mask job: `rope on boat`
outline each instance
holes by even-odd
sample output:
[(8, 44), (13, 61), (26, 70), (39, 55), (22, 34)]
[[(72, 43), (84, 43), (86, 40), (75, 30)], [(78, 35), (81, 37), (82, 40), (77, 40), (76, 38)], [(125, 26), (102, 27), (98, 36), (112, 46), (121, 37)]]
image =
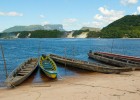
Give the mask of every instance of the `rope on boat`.
[(15, 85), (10, 82), (9, 82), (14, 89), (15, 87)]
[(60, 74), (56, 74), (63, 80), (64, 79)]

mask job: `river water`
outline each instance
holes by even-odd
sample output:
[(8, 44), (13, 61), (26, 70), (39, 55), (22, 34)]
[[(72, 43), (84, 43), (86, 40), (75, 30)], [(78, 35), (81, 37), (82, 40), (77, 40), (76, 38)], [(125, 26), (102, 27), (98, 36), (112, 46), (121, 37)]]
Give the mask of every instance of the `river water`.
[[(88, 54), (89, 50), (95, 51), (99, 51), (117, 53), (127, 55), (140, 57), (140, 39), (64, 39), (66, 38), (50, 39), (46, 38), (42, 39), (32, 39), (26, 38), (28, 39), (14, 39), (8, 40), (4, 39), (0, 39), (0, 43), (3, 47), (6, 61), (7, 64), (8, 74), (19, 65), (23, 62), (30, 57), (39, 57), (39, 55), (44, 54), (49, 54), (51, 53), (72, 58), (83, 60), (87, 61), (92, 62), (92, 60), (88, 59), (87, 52)], [(80, 71), (75, 71), (75, 69), (73, 69), (65, 68), (64, 66), (60, 65), (58, 65), (58, 74), (63, 77), (64, 76), (76, 75), (76, 74), (82, 72)], [(0, 83), (3, 83), (6, 77), (5, 76), (4, 66), (2, 58), (2, 56), (0, 53)], [(43, 77), (40, 71), (37, 71), (32, 79), (32, 82), (41, 82)]]

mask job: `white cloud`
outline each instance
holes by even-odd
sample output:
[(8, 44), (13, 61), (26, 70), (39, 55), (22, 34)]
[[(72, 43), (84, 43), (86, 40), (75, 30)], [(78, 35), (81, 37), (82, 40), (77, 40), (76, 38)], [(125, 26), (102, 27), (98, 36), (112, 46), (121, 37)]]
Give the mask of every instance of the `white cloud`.
[(78, 21), (76, 18), (67, 18), (69, 19), (64, 19), (64, 22), (67, 23), (74, 23)]
[(109, 10), (105, 7), (101, 7), (97, 10), (99, 10), (100, 14), (96, 14), (94, 17), (94, 22), (92, 22), (92, 24), (99, 27), (103, 27), (107, 25), (120, 18), (124, 16), (124, 12), (122, 11), (113, 10)]
[(91, 22), (87, 22), (82, 24), (82, 26), (87, 27), (91, 27), (100, 28), (101, 27), (103, 23), (98, 21), (95, 21)]
[(133, 13), (133, 15), (137, 15), (140, 14), (140, 6), (138, 6), (137, 9), (137, 11)]
[(40, 15), (40, 18), (45, 18), (45, 16), (44, 15)]
[(0, 16), (23, 16), (23, 14), (22, 13), (14, 12), (0, 12)]
[(100, 7), (98, 10), (103, 14), (106, 15), (110, 15), (113, 11), (112, 10), (110, 11), (104, 7)]
[(78, 23), (78, 19), (74, 18), (66, 18), (68, 19), (64, 19), (62, 25), (63, 23), (64, 29), (68, 30), (72, 30), (79, 29), (81, 28), (81, 24)]
[(4, 12), (0, 12), (0, 16), (4, 16), (6, 14)]
[(140, 6), (138, 6), (137, 9), (138, 13), (140, 13)]
[(87, 27), (93, 27), (100, 28), (104, 27), (109, 24), (118, 19), (119, 19), (124, 16), (124, 11), (120, 11), (111, 9), (112, 10), (105, 8), (107, 7), (99, 7), (98, 12), (99, 10), (99, 14), (96, 14), (94, 17), (92, 22), (79, 23), (78, 25), (77, 20), (64, 20), (65, 22), (65, 24), (63, 24), (66, 28), (74, 26), (73, 27), (73, 28), (78, 27), (76, 28), (80, 28), (84, 26)]
[(130, 5), (138, 3), (138, 0), (122, 0), (119, 2), (123, 5)]
[(131, 14), (133, 15), (137, 15), (139, 13), (135, 12), (133, 13)]
[(80, 28), (79, 29), (84, 26), (91, 27), (101, 28), (104, 27), (109, 24), (116, 20), (117, 20), (124, 16), (124, 11), (120, 11), (111, 9), (107, 9), (106, 7), (99, 7), (98, 12), (99, 10), (99, 14), (96, 14), (94, 17), (92, 22), (80, 23), (78, 23), (78, 19), (74, 18), (64, 19), (63, 24), (64, 28), (68, 30), (76, 29)]
[(104, 16), (97, 14), (93, 17), (98, 20), (102, 20), (104, 18), (102, 17)]
[(42, 21), (42, 25), (45, 25), (50, 23), (48, 21), (44, 21), (43, 23)]

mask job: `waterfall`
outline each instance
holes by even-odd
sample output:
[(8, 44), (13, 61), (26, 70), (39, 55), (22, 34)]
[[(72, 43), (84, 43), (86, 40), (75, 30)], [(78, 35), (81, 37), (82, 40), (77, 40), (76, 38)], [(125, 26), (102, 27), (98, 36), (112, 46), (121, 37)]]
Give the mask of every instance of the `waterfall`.
[(28, 38), (30, 38), (31, 34), (30, 32), (27, 37)]
[(20, 34), (19, 32), (15, 37), (16, 38), (18, 38)]

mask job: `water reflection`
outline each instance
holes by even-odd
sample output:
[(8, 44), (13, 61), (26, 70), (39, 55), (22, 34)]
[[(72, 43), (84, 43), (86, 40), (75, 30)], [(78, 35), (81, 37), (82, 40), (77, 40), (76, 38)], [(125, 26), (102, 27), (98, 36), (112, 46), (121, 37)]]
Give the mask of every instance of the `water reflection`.
[[(97, 51), (110, 52), (129, 55), (131, 56), (135, 56), (140, 57), (140, 52), (139, 54), (140, 48), (140, 39), (49, 39), (45, 38), (47, 39), (25, 39), (3, 40), (0, 39), (0, 44), (4, 45), (3, 46), (6, 60), (8, 72), (9, 73), (18, 66), (30, 57), (39, 57), (40, 54), (49, 54), (51, 53), (56, 54), (62, 56), (67, 56), (67, 57), (76, 59), (83, 60), (91, 62), (96, 62), (88, 58), (87, 53), (90, 51), (88, 50)], [(63, 77), (66, 76), (79, 75), (86, 72), (69, 67), (66, 67), (58, 64), (58, 74)], [(32, 83), (36, 82), (36, 83), (41, 82), (45, 82), (52, 81), (45, 76), (47, 75), (45, 75), (39, 71), (36, 71), (28, 80), (28, 82)], [(6, 77), (5, 76), (5, 72), (4, 70), (2, 57), (0, 55), (0, 83), (3, 83)], [(112, 41), (114, 41), (113, 43), (113, 47), (112, 45)]]
[(81, 70), (83, 69), (74, 68), (70, 66), (65, 66), (57, 63), (58, 71), (58, 75), (57, 79), (52, 79), (48, 77), (43, 73), (39, 67), (38, 67), (37, 71), (36, 69), (35, 71), (23, 84), (23, 85), (28, 84), (41, 83), (50, 82), (54, 82), (64, 77), (65, 76), (72, 76), (84, 74), (93, 73), (91, 71)]

